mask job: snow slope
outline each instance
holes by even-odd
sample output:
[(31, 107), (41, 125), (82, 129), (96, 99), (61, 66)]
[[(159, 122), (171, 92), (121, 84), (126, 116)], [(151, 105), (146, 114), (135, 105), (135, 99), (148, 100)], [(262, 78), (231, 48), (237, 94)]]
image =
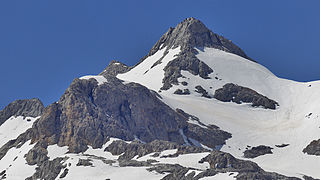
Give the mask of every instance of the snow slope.
[(33, 175), (35, 173), (36, 165), (31, 166), (27, 164), (26, 159), (25, 161), (24, 155), (28, 153), (29, 150), (32, 149), (35, 144), (30, 145), (31, 140), (26, 142), (19, 148), (14, 148), (10, 149), (7, 153), (1, 160), (0, 165), (0, 169), (1, 171), (5, 170), (6, 172), (6, 179), (9, 180), (21, 180)]
[[(164, 73), (158, 73), (162, 71), (167, 64), (169, 62), (174, 59), (174, 56), (179, 54), (180, 52), (180, 47), (177, 47), (177, 48), (169, 50), (168, 54), (164, 54), (166, 49), (167, 48), (164, 48), (160, 50), (153, 55), (147, 58), (137, 66), (128, 72), (123, 74), (119, 74), (117, 77), (124, 80), (132, 82), (136, 82), (142, 84), (148, 88), (151, 89), (158, 91), (162, 86), (162, 80), (164, 77)], [(159, 64), (153, 67), (152, 67), (162, 56), (161, 64)]]
[[(228, 140), (226, 145), (222, 147), (222, 151), (228, 152), (239, 158), (243, 158), (243, 152), (247, 146), (267, 145), (274, 148), (273, 154), (261, 156), (251, 160), (258, 163), (263, 169), (280, 173), (286, 175), (300, 177), (305, 174), (315, 177), (320, 178), (320, 172), (317, 167), (320, 163), (320, 157), (304, 154), (302, 151), (311, 141), (320, 138), (320, 121), (319, 117), (320, 113), (320, 101), (316, 100), (320, 98), (320, 81), (304, 83), (278, 78), (263, 66), (236, 55), (212, 48), (205, 48), (198, 51), (197, 58), (205, 63), (212, 68), (214, 72), (209, 75), (212, 79), (204, 79), (199, 76), (195, 76), (186, 71), (182, 72), (183, 78), (179, 78), (179, 82), (186, 81), (188, 86), (176, 85), (166, 91), (159, 92), (164, 102), (174, 109), (179, 108), (199, 118), (202, 123), (209, 124), (214, 124), (232, 134), (232, 138)], [(195, 92), (195, 86), (200, 85), (209, 92), (212, 96), (216, 89), (220, 88), (227, 83), (234, 83), (254, 90), (263, 95), (278, 102), (280, 106), (275, 110), (251, 107), (250, 104), (237, 104), (230, 102), (222, 102), (215, 99), (208, 99)], [(163, 69), (167, 63), (174, 59), (173, 55), (179, 52), (178, 48), (171, 51), (165, 57), (160, 65), (150, 68), (163, 54), (163, 50), (149, 57), (143, 62), (128, 72), (117, 76), (121, 80), (136, 82), (156, 91), (162, 87), (162, 79), (164, 75)], [(189, 88), (191, 95), (176, 95), (172, 93), (178, 88), (183, 89)], [(283, 148), (274, 147), (283, 144), (291, 144)]]
[(88, 75), (78, 78), (81, 79), (87, 79), (88, 80), (93, 78), (94, 79), (98, 82), (98, 85), (100, 85), (104, 83), (107, 83), (108, 82), (106, 78), (104, 76), (98, 75)]
[(34, 121), (38, 119), (40, 117), (33, 118), (35, 117), (27, 117), (19, 116), (15, 117), (13, 116), (6, 120), (0, 127), (0, 147), (1, 147), (10, 140), (16, 139), (20, 134), (24, 132), (28, 129), (32, 127)]

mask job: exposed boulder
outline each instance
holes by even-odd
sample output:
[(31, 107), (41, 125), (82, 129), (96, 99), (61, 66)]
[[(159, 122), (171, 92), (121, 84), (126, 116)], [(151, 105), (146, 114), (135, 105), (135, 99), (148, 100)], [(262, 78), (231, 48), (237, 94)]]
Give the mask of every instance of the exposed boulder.
[(310, 143), (307, 147), (303, 149), (303, 152), (309, 154), (309, 155), (313, 155), (320, 156), (320, 138), (319, 140), (315, 140)]
[(183, 95), (189, 95), (190, 93), (189, 89), (183, 89), (185, 90), (177, 89), (174, 93), (174, 94)]
[(208, 93), (202, 86), (199, 85), (195, 87), (196, 90), (195, 91), (200, 94), (202, 95), (202, 97), (208, 98), (212, 98)]
[(44, 109), (44, 107), (42, 103), (39, 99), (33, 98), (35, 99), (30, 99), (18, 100), (14, 101), (5, 107), (4, 109), (0, 111), (0, 125), (2, 124), (8, 119), (12, 116), (16, 116), (33, 117), (37, 117), (41, 115)]
[(268, 146), (260, 145), (261, 146), (253, 147), (250, 149), (245, 150), (244, 153), (244, 157), (247, 158), (253, 158), (263, 155), (268, 154), (272, 154), (272, 149), (274, 149)]
[(79, 159), (77, 164), (75, 165), (78, 166), (92, 166), (93, 164), (92, 165), (92, 160), (90, 159)]
[(291, 144), (281, 144), (277, 145), (274, 145), (279, 148), (283, 148), (289, 146)]
[(251, 89), (237, 85), (232, 83), (227, 83), (229, 84), (225, 84), (222, 88), (216, 90), (214, 96), (217, 99), (224, 102), (234, 102), (238, 104), (245, 103), (252, 103), (252, 107), (257, 107), (261, 106), (267, 109), (272, 109), (274, 110), (279, 105), (276, 101), (272, 100), (267, 97), (262, 95)]
[(187, 86), (189, 84), (185, 81), (184, 81), (180, 83), (184, 86)]

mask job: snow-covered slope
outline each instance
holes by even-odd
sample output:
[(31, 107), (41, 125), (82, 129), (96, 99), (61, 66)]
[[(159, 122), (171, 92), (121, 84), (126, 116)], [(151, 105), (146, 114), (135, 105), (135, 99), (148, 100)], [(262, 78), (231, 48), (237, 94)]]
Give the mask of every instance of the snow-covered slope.
[(15, 117), (13, 116), (6, 120), (0, 127), (0, 147), (1, 147), (10, 140), (16, 139), (20, 134), (24, 132), (28, 129), (32, 127), (34, 121), (40, 117), (33, 118), (35, 117), (27, 117), (19, 116)]
[[(302, 151), (312, 140), (319, 139), (320, 135), (319, 126), (320, 128), (319, 109), (320, 102), (316, 100), (320, 97), (320, 82), (313, 82), (303, 83), (279, 78), (274, 75), (264, 67), (237, 55), (213, 48), (205, 48), (203, 49), (195, 49), (198, 51), (197, 58), (205, 63), (214, 70), (210, 75), (210, 79), (204, 79), (199, 76), (195, 76), (187, 71), (182, 71), (183, 77), (178, 78), (179, 82), (188, 82), (187, 86), (181, 84), (175, 85), (167, 91), (159, 91), (162, 84), (162, 78), (165, 72), (163, 69), (174, 57), (170, 54), (165, 56), (164, 60), (158, 68), (150, 68), (163, 55), (163, 51), (159, 51), (128, 72), (117, 76), (117, 77), (126, 81), (141, 83), (149, 88), (159, 92), (162, 97), (164, 102), (174, 109), (179, 108), (190, 114), (199, 118), (202, 123), (217, 125), (222, 129), (232, 134), (232, 138), (227, 141), (227, 144), (222, 147), (222, 151), (229, 152), (239, 158), (243, 158), (243, 154), (247, 146), (252, 146), (265, 145), (273, 148), (273, 153), (252, 159), (266, 170), (271, 171), (278, 172), (286, 175), (300, 177), (304, 174), (316, 177), (320, 177), (320, 172), (317, 167), (320, 163), (320, 157), (304, 154)], [(196, 86), (201, 85), (211, 96), (219, 88), (228, 83), (232, 83), (252, 89), (280, 103), (276, 110), (260, 108), (254, 108), (247, 104), (237, 104), (230, 102), (224, 102), (214, 99), (208, 99), (203, 97), (194, 90)], [(177, 95), (173, 93), (177, 89), (186, 89), (190, 90), (191, 95)], [(279, 148), (274, 145), (289, 144), (287, 147)], [(173, 53), (179, 53), (178, 49), (170, 50)]]

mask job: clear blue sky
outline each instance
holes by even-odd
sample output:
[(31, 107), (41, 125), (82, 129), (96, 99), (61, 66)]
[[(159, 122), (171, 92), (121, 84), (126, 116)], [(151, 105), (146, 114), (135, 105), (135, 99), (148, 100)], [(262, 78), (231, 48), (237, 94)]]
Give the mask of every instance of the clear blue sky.
[(215, 32), (222, 35), (236, 43), (251, 57), (280, 77), (301, 81), (315, 80), (320, 79), (319, 43), (320, 39), (320, 0), (267, 0), (263, 1), (253, 0), (204, 0), (200, 1), (144, 0), (135, 1), (131, 0), (124, 1), (94, 0), (56, 0), (52, 1), (36, 0), (1, 0), (0, 5), (0, 73), (1, 80), (0, 97), (0, 109), (15, 99), (38, 97), (47, 105), (58, 100), (73, 79), (88, 74), (96, 74), (102, 71), (111, 59), (117, 59), (129, 65), (133, 65), (148, 52), (152, 46), (170, 26), (174, 26), (187, 17), (194, 17), (199, 19)]

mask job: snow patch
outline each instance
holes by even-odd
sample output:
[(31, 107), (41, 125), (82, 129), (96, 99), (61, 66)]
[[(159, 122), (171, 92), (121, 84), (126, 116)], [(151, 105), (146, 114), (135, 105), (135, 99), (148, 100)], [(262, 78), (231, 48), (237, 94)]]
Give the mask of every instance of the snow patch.
[(99, 86), (100, 85), (101, 85), (108, 82), (108, 81), (104, 76), (98, 75), (88, 75), (86, 76), (81, 77), (78, 79), (84, 79), (88, 80), (93, 78), (93, 79), (97, 80)]
[(206, 177), (199, 179), (202, 180), (232, 180), (236, 179), (236, 177), (238, 174), (238, 172), (228, 172), (226, 173), (219, 173), (214, 176)]
[(48, 155), (47, 155), (49, 158), (49, 160), (52, 160), (58, 157), (63, 157), (68, 151), (68, 147), (66, 146), (61, 147), (55, 144), (53, 145), (51, 145), (47, 147)]

